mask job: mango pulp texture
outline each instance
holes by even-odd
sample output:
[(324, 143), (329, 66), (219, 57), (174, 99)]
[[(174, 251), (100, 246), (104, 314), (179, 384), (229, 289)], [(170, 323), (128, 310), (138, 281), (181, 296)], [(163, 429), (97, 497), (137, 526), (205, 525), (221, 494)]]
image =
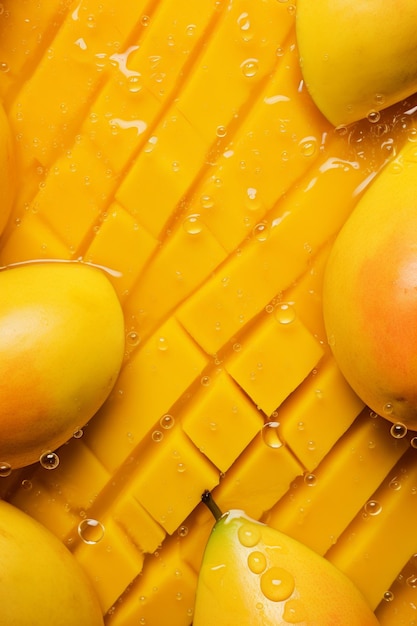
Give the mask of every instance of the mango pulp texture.
[(11, 125), (17, 156), (18, 197), (1, 243), (0, 264), (5, 265), (40, 258), (79, 259), (105, 266), (122, 303), (127, 328), (125, 362), (111, 397), (83, 431), (58, 450), (59, 464), (52, 470), (37, 464), (1, 477), (0, 494), (45, 524), (71, 549), (95, 585), (108, 626), (188, 626), (192, 623), (196, 581), (212, 518), (200, 502), (201, 492), (210, 488), (221, 509), (238, 508), (306, 544), (345, 572), (361, 590), (383, 626), (411, 625), (417, 618), (417, 487), (416, 440), (412, 432), (391, 430), (392, 424), (368, 410), (346, 384), (332, 358), (322, 323), (322, 272), (334, 238), (359, 199), (387, 161), (392, 161), (403, 145), (417, 140), (416, 97), (402, 102), (373, 123), (367, 120), (336, 131), (318, 112), (302, 83), (295, 37), (295, 4), (290, 0), (139, 0), (132, 2), (81, 0), (4, 1), (0, 6), (0, 92)]

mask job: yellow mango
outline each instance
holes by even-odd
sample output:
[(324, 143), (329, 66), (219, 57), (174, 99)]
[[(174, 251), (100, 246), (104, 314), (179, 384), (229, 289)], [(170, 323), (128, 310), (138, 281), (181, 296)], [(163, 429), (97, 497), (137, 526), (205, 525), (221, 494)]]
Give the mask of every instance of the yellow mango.
[(13, 145), (10, 131), (8, 119), (5, 113), (2, 105), (0, 105), (0, 234), (2, 233), (9, 217), (15, 192), (15, 169)]
[(73, 555), (52, 533), (32, 518), (10, 504), (0, 500), (0, 571), (1, 583), (0, 588), (1, 624), (21, 626), (26, 625), (39, 626), (49, 624), (56, 626), (103, 626), (103, 620), (99, 602), (91, 582)]
[(297, 0), (296, 31), (301, 67), (306, 86), (319, 109), (334, 126), (345, 125), (365, 117), (375, 121), (378, 117), (377, 112), (413, 94), (417, 89), (417, 65), (416, 42), (417, 4), (414, 0), (402, 0), (398, 2), (387, 2), (383, 0), (368, 0), (360, 2), (352, 0)]
[(0, 414), (0, 463), (2, 467), (20, 467), (38, 461), (43, 454), (55, 449), (66, 441), (94, 415), (110, 393), (120, 369), (124, 352), (124, 327), (122, 311), (114, 289), (103, 270), (77, 262), (33, 262), (0, 271)]
[(290, 624), (305, 626), (377, 626), (378, 621), (359, 591), (347, 577), (322, 557), (292, 538), (249, 517), (242, 510), (232, 510), (222, 515), (218, 510), (213, 509), (217, 520), (207, 543), (199, 575), (193, 624), (195, 626), (274, 626)]
[(380, 175), (364, 195), (338, 235), (329, 258), (325, 276), (323, 299), (324, 314), (328, 341), (342, 373), (360, 398), (374, 411), (394, 422), (413, 430), (417, 429), (417, 208), (417, 148), (409, 143), (400, 154)]

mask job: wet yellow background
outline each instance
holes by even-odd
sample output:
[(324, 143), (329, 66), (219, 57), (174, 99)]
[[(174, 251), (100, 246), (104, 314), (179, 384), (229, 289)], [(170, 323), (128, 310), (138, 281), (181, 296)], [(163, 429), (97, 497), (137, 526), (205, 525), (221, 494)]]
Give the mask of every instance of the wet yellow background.
[(72, 550), (93, 580), (109, 625), (186, 626), (191, 625), (196, 579), (212, 520), (199, 498), (209, 488), (222, 509), (237, 507), (304, 542), (346, 572), (360, 588), (384, 626), (417, 624), (417, 468), (414, 433), (395, 437), (388, 422), (366, 410), (342, 378), (329, 352), (321, 316), (322, 271), (333, 239), (361, 195), (385, 163), (394, 159), (404, 144), (417, 140), (416, 99), (401, 103), (374, 120), (335, 130), (322, 118), (307, 94), (300, 75), (294, 29), (296, 5), (290, 0), (139, 0), (132, 2), (81, 0), (6, 1), (0, 4), (0, 93), (11, 123), (17, 154), (18, 197), (0, 245), (0, 264), (5, 265), (41, 258), (78, 259), (103, 266), (122, 301), (126, 320), (126, 360), (113, 393), (99, 414), (58, 451), (59, 465), (53, 470), (37, 465), (1, 478), (0, 494), (47, 525)]

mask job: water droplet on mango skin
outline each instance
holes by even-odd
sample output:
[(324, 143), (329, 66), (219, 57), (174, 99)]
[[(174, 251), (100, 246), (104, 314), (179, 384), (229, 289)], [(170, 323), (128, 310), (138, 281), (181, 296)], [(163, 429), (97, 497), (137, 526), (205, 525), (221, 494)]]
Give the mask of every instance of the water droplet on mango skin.
[(266, 598), (274, 602), (281, 602), (288, 599), (292, 594), (295, 588), (295, 581), (291, 573), (281, 567), (273, 566), (267, 570), (262, 574), (260, 583), (262, 592)]

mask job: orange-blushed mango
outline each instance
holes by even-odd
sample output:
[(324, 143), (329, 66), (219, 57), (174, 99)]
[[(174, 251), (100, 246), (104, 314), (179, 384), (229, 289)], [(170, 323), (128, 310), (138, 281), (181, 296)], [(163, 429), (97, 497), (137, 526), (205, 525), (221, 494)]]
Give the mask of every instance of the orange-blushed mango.
[(325, 273), (323, 307), (328, 340), (336, 360), (344, 376), (358, 395), (372, 410), (393, 422), (413, 430), (417, 429), (417, 147), (410, 142), (394, 161), (388, 165), (365, 193), (338, 235), (331, 252)]
[(15, 626), (31, 625), (38, 626), (49, 624), (56, 626), (103, 626), (102, 612), (93, 585), (71, 552), (48, 530), (25, 513), (8, 503), (0, 500), (0, 573), (1, 581), (0, 590), (1, 624)]
[(87, 423), (105, 401), (116, 381), (124, 355), (124, 321), (121, 307), (115, 291), (103, 270), (78, 262), (57, 262), (50, 261), (24, 264), (0, 271), (0, 430), (0, 466), (13, 468), (29, 465), (39, 460), (42, 455), (54, 450), (69, 439), (73, 433)]
[(378, 626), (378, 621), (358, 589), (346, 576), (329, 562), (304, 545), (275, 529), (250, 518), (242, 510), (231, 510), (218, 518), (207, 543), (199, 575), (193, 624), (197, 626), (272, 626), (288, 624), (299, 624), (303, 626)]

